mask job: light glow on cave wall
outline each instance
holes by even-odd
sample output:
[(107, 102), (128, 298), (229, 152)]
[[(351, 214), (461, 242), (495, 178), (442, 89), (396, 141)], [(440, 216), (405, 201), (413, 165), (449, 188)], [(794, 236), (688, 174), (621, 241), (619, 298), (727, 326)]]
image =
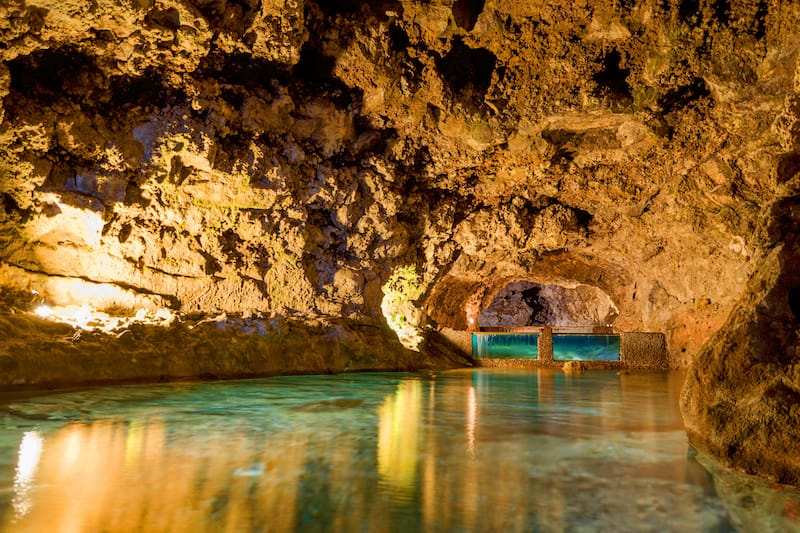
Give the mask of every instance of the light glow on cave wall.
[(382, 313), (388, 325), (397, 335), (400, 342), (407, 348), (418, 351), (423, 339), (421, 328), (424, 317), (423, 311), (418, 307), (416, 302), (423, 292), (420, 279), (416, 269), (412, 264), (395, 268), (392, 274), (382, 288), (384, 295), (381, 305)]

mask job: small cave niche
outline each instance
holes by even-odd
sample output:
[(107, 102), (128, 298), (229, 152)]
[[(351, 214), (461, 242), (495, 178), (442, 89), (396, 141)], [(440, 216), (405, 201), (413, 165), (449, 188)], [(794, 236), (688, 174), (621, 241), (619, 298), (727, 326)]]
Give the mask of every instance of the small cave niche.
[(118, 240), (122, 244), (126, 242), (129, 238), (132, 232), (133, 228), (130, 223), (126, 223), (121, 226), (117, 235)]
[(731, 8), (729, 0), (708, 0), (705, 2), (699, 2), (696, 0), (680, 0), (677, 6), (677, 17), (680, 22), (694, 28), (700, 27), (703, 24), (710, 24), (717, 22), (723, 25), (728, 25), (730, 21), (730, 16)]
[(176, 31), (181, 26), (180, 13), (176, 8), (172, 7), (164, 10), (154, 10), (148, 13), (145, 17), (145, 24), (162, 28), (172, 31)]
[(229, 32), (240, 33), (251, 26), (259, 12), (259, 7), (258, 3), (250, 0), (223, 0), (219, 1), (215, 0), (205, 0), (196, 4), (197, 9), (201, 12), (211, 28), (224, 30)]
[(349, 87), (334, 74), (336, 63), (336, 58), (324, 54), (310, 43), (306, 43), (301, 50), (300, 59), (292, 68), (293, 79), (301, 84), (301, 90), (312, 96), (325, 97), (340, 109), (345, 109), (362, 99), (363, 91), (359, 88), (354, 89)]
[(794, 316), (796, 321), (800, 321), (800, 286), (794, 286), (789, 289), (788, 294), (788, 301), (790, 309)]
[(238, 269), (242, 269), (245, 264), (240, 249), (244, 244), (244, 242), (234, 230), (229, 229), (217, 236), (220, 247), (228, 263), (234, 265)]
[(453, 16), (456, 23), (459, 27), (467, 31), (471, 31), (474, 27), (480, 14), (483, 11), (485, 0), (456, 0), (453, 5), (452, 10)]
[(581, 284), (571, 287), (554, 284), (543, 284), (525, 280), (518, 280), (507, 284), (494, 297), (489, 305), (482, 310), (478, 318), (478, 327), (506, 327), (543, 325), (558, 326), (604, 326), (612, 323), (618, 315), (618, 310), (608, 295), (597, 287)]
[(293, 73), (295, 77), (310, 85), (325, 85), (330, 83), (334, 79), (335, 57), (324, 55), (316, 48), (308, 43), (306, 43), (301, 50), (300, 59), (293, 68)]
[(631, 88), (626, 79), (630, 73), (630, 69), (621, 68), (622, 57), (618, 50), (611, 50), (602, 58), (602, 69), (593, 76), (593, 79), (597, 85), (594, 96), (610, 100), (613, 104), (625, 106), (630, 105), (633, 101)]
[(541, 137), (554, 148), (550, 160), (553, 165), (561, 166), (565, 168), (576, 157), (581, 139), (581, 135), (576, 132), (563, 129), (555, 129), (551, 130), (545, 130), (541, 132)]
[(276, 80), (280, 83), (286, 83), (290, 77), (289, 70), (285, 65), (261, 58), (255, 58), (248, 54), (236, 52), (228, 53), (217, 50), (207, 55), (202, 61), (199, 70), (206, 76), (212, 77), (223, 83), (245, 87), (271, 90), (271, 81)]
[(777, 170), (778, 183), (784, 183), (793, 178), (800, 170), (800, 152), (794, 151), (782, 155), (779, 160)]
[(187, 93), (181, 88), (175, 88), (165, 85), (161, 74), (152, 69), (148, 69), (140, 76), (130, 76), (126, 75), (114, 77), (110, 80), (108, 89), (102, 95), (98, 95), (95, 101), (100, 112), (110, 114), (131, 107), (141, 106), (146, 107), (150, 106), (162, 108), (175, 103), (185, 102)]
[(405, 30), (396, 22), (389, 26), (388, 31), (390, 42), (390, 49), (395, 52), (403, 52), (409, 47), (410, 43), (409, 37)]
[(703, 78), (699, 77), (695, 77), (690, 83), (680, 86), (665, 93), (658, 100), (658, 106), (663, 110), (664, 114), (680, 110), (702, 99), (711, 98), (711, 93), (707, 84)]
[(29, 98), (35, 98), (43, 93), (49, 97), (65, 95), (74, 97), (90, 95), (102, 81), (102, 75), (96, 65), (94, 58), (72, 47), (61, 47), (63, 48), (38, 50), (28, 55), (20, 56), (6, 63), (11, 74), (10, 89)]
[(767, 16), (769, 12), (769, 6), (767, 0), (762, 0), (758, 2), (757, 9), (750, 26), (751, 31), (756, 40), (760, 40), (766, 37), (766, 26)]
[(491, 84), (492, 75), (496, 64), (496, 56), (490, 51), (484, 48), (472, 48), (468, 46), (459, 38), (455, 38), (449, 52), (440, 59), (436, 61), (438, 69), (445, 83), (456, 96), (465, 99), (472, 99), (476, 104), (481, 104)]
[(6, 193), (2, 193), (0, 196), (0, 206), (2, 206), (2, 213), (10, 220), (24, 224), (31, 218), (32, 214), (31, 209), (23, 209), (19, 204), (16, 198), (12, 194)]
[(1, 201), (0, 203), (3, 207), (4, 214), (10, 214), (13, 212), (19, 211), (19, 206), (15, 199), (11, 195), (7, 193), (3, 193), (0, 197)]
[(678, 6), (677, 12), (678, 18), (682, 23), (689, 25), (693, 27), (699, 22), (698, 17), (700, 10), (700, 4), (695, 0), (681, 0)]
[(728, 0), (715, 0), (712, 4), (712, 9), (714, 16), (718, 21), (724, 25), (727, 25), (729, 22), (730, 8), (730, 4)]

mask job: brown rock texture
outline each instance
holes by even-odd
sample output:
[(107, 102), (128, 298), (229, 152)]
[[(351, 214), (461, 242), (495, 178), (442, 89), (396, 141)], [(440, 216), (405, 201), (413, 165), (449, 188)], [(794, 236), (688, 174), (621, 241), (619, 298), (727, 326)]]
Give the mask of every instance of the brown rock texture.
[(800, 310), (800, 217), (797, 199), (793, 198), (775, 207), (773, 234), (780, 239), (749, 283), (747, 293), (731, 314), (723, 328), (709, 341), (690, 367), (682, 398), (682, 408), (690, 440), (696, 447), (749, 473), (760, 474), (779, 482), (800, 485), (800, 340), (798, 336), (798, 317)]
[[(784, 313), (787, 272), (785, 228), (776, 218), (794, 204), (800, 182), (800, 6), (789, 0), (640, 0), (564, 2), (493, 0), (380, 1), (218, 0), (10, 0), (0, 4), (0, 269), (9, 333), (36, 325), (32, 304), (80, 307), (126, 317), (168, 312), (187, 322), (225, 315), (264, 321), (287, 319), (296, 324), (343, 323), (403, 328), (405, 339), (417, 339), (438, 328), (465, 329), (512, 283), (549, 288), (541, 294), (595, 294), (580, 309), (595, 309), (600, 301), (619, 330), (664, 332), (672, 366), (692, 365), (684, 406), (693, 440), (742, 464), (761, 453), (737, 441), (737, 449), (722, 449), (707, 434), (730, 443), (731, 414), (751, 408), (753, 443), (769, 435), (754, 413), (771, 412), (773, 431), (792, 420), (791, 401), (799, 393), (793, 317)], [(743, 376), (765, 390), (762, 398), (735, 396)], [(557, 301), (549, 301), (548, 316), (575, 316)], [(1, 341), (10, 358), (26, 344), (17, 338)], [(775, 335), (767, 325), (777, 315), (785, 334)], [(308, 336), (322, 336), (325, 328), (307, 328)], [(360, 347), (358, 334), (342, 333)]]
[(0, 332), (7, 341), (0, 349), (0, 368), (3, 386), (16, 389), (54, 387), (121, 382), (152, 382), (188, 379), (230, 379), (301, 373), (317, 374), (381, 370), (414, 371), (422, 369), (463, 367), (471, 364), (466, 358), (434, 343), (432, 338), (419, 352), (403, 348), (389, 328), (349, 321), (322, 320), (301, 322), (276, 318), (265, 320), (224, 317), (176, 322), (168, 327), (133, 324), (122, 332), (110, 335), (99, 331), (74, 331), (71, 326), (38, 319), (15, 320), (13, 316), (0, 316)]

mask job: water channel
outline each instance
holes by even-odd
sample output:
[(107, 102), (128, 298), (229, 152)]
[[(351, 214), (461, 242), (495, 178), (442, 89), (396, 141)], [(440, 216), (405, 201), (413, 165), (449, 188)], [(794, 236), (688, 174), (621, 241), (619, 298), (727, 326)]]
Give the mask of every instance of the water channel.
[(388, 531), (579, 531), (800, 531), (800, 494), (791, 489), (759, 483), (724, 470), (696, 455), (687, 442), (677, 404), (684, 374), (592, 371), (572, 376), (557, 370), (471, 369), (437, 373), (403, 374), (377, 373), (281, 377), (239, 381), (120, 386), (0, 397), (0, 530), (13, 532)]

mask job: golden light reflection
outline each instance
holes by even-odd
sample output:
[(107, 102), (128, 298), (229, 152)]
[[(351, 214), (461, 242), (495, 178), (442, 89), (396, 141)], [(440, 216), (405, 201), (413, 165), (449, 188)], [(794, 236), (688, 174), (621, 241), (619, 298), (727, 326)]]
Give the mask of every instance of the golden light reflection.
[(77, 431), (71, 430), (66, 432), (64, 437), (63, 444), (60, 448), (61, 452), (60, 456), (61, 460), (60, 470), (65, 471), (73, 467), (80, 459), (82, 443), (81, 434)]
[[(311, 438), (310, 431), (271, 435), (276, 447), (264, 447), (263, 442), (235, 432), (209, 435), (199, 451), (195, 441), (171, 431), (162, 419), (153, 418), (135, 422), (101, 422), (89, 424), (70, 424), (48, 437), (46, 448), (41, 435), (34, 431), (26, 433), (21, 442), (15, 484), (14, 514), (0, 527), (1, 531), (59, 533), (91, 531), (131, 532), (136, 531), (194, 532), (199, 531), (251, 531), (255, 524), (268, 524), (262, 531), (288, 531), (295, 528), (297, 489), (306, 461), (306, 444)], [(236, 477), (236, 470), (254, 464), (264, 464), (262, 475)], [(207, 450), (222, 450), (226, 453), (203, 453)]]
[(419, 424), (422, 404), (422, 387), (418, 380), (408, 380), (400, 383), (394, 395), (387, 398), (379, 410), (378, 447), (378, 469), (381, 480), (392, 489), (392, 496), (406, 498), (411, 494), (415, 485), (419, 443)]
[(475, 452), (475, 430), (476, 426), (478, 409), (477, 408), (477, 404), (476, 391), (474, 386), (470, 386), (468, 393), (467, 412), (467, 424), (466, 428), (468, 452), (473, 456)]
[(23, 517), (30, 511), (32, 504), (33, 481), (38, 468), (43, 446), (43, 437), (36, 431), (29, 431), (24, 434), (19, 447), (17, 467), (15, 473), (13, 507), (17, 518)]
[(136, 421), (132, 421), (129, 425), (126, 439), (124, 465), (127, 469), (137, 468), (141, 459), (143, 449), (145, 432), (146, 427), (140, 422)]

